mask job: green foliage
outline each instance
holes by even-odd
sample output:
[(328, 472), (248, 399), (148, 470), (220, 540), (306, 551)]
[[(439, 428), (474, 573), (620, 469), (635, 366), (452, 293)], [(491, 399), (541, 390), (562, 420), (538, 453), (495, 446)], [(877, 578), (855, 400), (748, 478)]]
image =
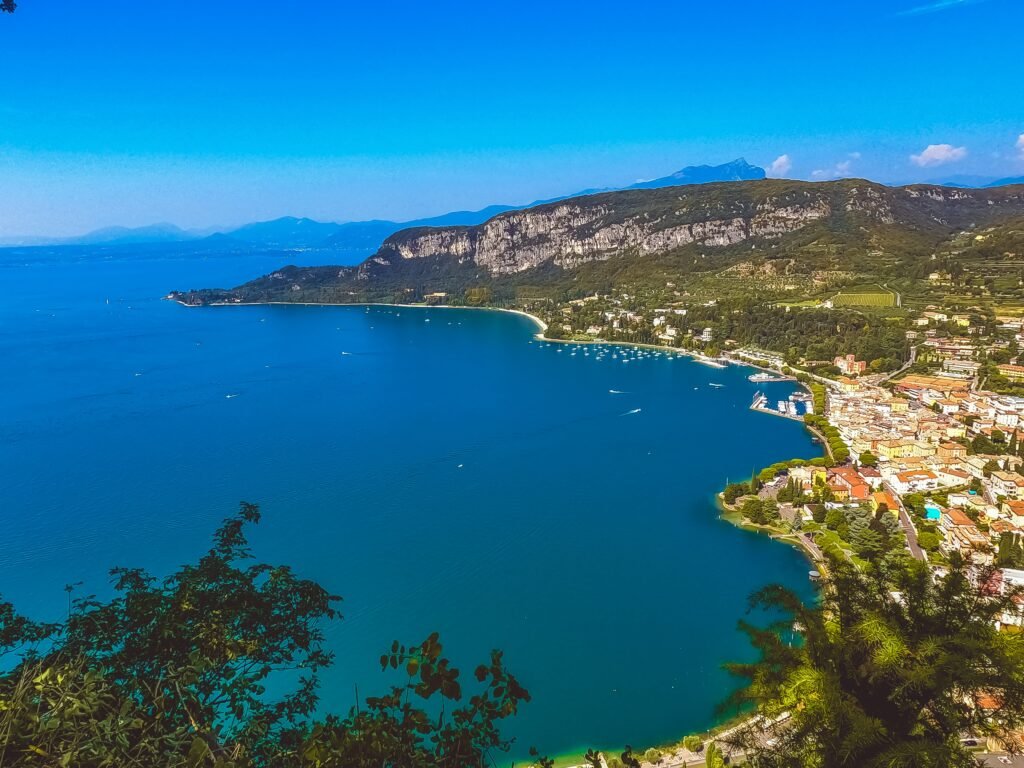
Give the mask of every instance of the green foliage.
[[(252, 563), (244, 528), (260, 520), (256, 506), (245, 504), (217, 530), (211, 550), (198, 561), (161, 580), (134, 569), (113, 569), (115, 595), (108, 603), (89, 598), (76, 599), (65, 624), (39, 625), (19, 616), (9, 604), (0, 602), (0, 655), (11, 652), (20, 658), (0, 671), (0, 764), (10, 768), (169, 766), (176, 768), (338, 768), (398, 765), (414, 768), (472, 768), (484, 763), (486, 756), (510, 746), (497, 730), (501, 720), (514, 715), (530, 695), (505, 669), (500, 651), (475, 670), (476, 691), (465, 700), (459, 672), (444, 656), (438, 635), (410, 647), (396, 641), (381, 659), (382, 668), (401, 672), (405, 682), (360, 703), (347, 714), (314, 721), (319, 671), (333, 660), (323, 647), (323, 624), (339, 618), (336, 598), (315, 583), (296, 577), (288, 567)], [(538, 756), (537, 764), (550, 767), (550, 762)]]
[(707, 746), (705, 756), (705, 764), (706, 768), (724, 768), (727, 764), (721, 750), (716, 743), (710, 742)]
[(727, 504), (732, 505), (742, 496), (749, 492), (749, 486), (744, 483), (732, 483), (727, 485), (723, 492), (723, 499)]
[(1018, 534), (1008, 532), (1001, 534), (997, 548), (996, 563), (999, 567), (1008, 568), (1024, 568), (1024, 537)]
[(746, 498), (740, 508), (741, 513), (752, 523), (760, 525), (769, 525), (778, 521), (778, 506), (772, 499), (761, 499), (753, 496)]
[[(916, 562), (896, 569), (870, 568), (866, 574), (840, 559), (830, 562), (830, 587), (821, 593), (819, 604), (805, 606), (795, 594), (781, 587), (768, 587), (753, 598), (753, 606), (767, 610), (773, 618), (763, 627), (740, 623), (760, 657), (755, 661), (728, 666), (745, 684), (725, 705), (727, 712), (747, 711), (754, 706), (767, 722), (789, 713), (785, 727), (773, 729), (768, 740), (755, 721), (736, 731), (730, 743), (748, 751), (751, 764), (765, 768), (833, 768), (941, 766), (960, 768), (977, 765), (971, 752), (959, 741), (962, 733), (1004, 738), (1024, 723), (1024, 634), (998, 631), (996, 621), (1006, 613), (1017, 614), (1020, 589), (997, 595), (986, 588), (995, 571), (984, 568), (975, 583), (961, 559), (952, 557), (948, 576), (934, 580), (926, 567)], [(1003, 702), (994, 718), (974, 698), (982, 692)], [(794, 643), (794, 627), (799, 628), (800, 640)]]
[(493, 291), (488, 287), (472, 287), (465, 290), (465, 301), (468, 306), (484, 306), (490, 304), (493, 299)]
[(870, 451), (863, 451), (858, 458), (858, 464), (867, 467), (876, 467), (878, 463), (878, 458)]
[(825, 438), (831, 455), (835, 462), (841, 464), (849, 460), (851, 452), (842, 439), (837, 428), (832, 425), (825, 417), (817, 414), (808, 414), (804, 416), (804, 423), (820, 431)]
[(694, 753), (701, 752), (704, 747), (704, 743), (701, 737), (696, 735), (688, 735), (683, 739), (682, 744), (684, 748)]
[(919, 533), (917, 537), (918, 545), (924, 550), (931, 552), (937, 551), (941, 542), (941, 538), (936, 532), (924, 530)]

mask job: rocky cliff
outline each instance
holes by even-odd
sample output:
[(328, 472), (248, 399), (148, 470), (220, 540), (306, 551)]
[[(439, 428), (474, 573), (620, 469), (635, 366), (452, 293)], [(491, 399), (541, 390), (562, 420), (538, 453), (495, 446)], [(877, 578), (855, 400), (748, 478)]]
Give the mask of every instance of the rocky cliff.
[[(871, 249), (884, 249), (894, 236), (925, 248), (960, 230), (996, 223), (1024, 213), (1024, 187), (961, 189), (927, 186), (891, 188), (861, 180), (813, 183), (778, 180), (763, 180), (613, 192), (585, 196), (500, 214), (477, 226), (422, 227), (403, 230), (387, 238), (377, 253), (355, 268), (288, 269), (239, 287), (232, 295), (245, 299), (357, 300), (376, 290), (419, 292), (522, 279), (550, 280), (553, 268), (559, 275), (613, 258), (635, 261), (676, 253), (692, 253), (694, 258), (717, 257), (720, 268), (749, 255), (751, 248), (791, 257), (798, 266), (810, 243), (828, 242), (830, 258), (839, 259)], [(850, 268), (849, 264), (816, 264), (814, 268)], [(198, 293), (197, 302), (210, 299)]]
[(864, 224), (885, 225), (904, 220), (909, 225), (965, 226), (971, 218), (989, 219), (1003, 212), (1019, 212), (1024, 204), (1024, 190), (1017, 188), (1015, 192), (917, 187), (891, 189), (867, 182), (838, 182), (830, 184), (767, 181), (664, 190), (619, 192), (576, 199), (499, 215), (476, 227), (435, 228), (404, 230), (385, 240), (373, 263), (398, 265), (402, 260), (437, 257), (475, 264), (495, 276), (520, 273), (550, 262), (565, 269), (623, 254), (641, 256), (660, 253), (693, 244), (713, 248), (738, 244), (750, 240), (777, 240), (816, 221), (829, 220), (837, 226), (847, 226), (858, 215)]

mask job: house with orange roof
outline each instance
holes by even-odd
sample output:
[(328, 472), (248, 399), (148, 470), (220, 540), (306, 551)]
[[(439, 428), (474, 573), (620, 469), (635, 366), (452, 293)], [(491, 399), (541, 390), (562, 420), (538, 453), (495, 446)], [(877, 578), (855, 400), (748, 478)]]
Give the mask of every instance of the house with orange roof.
[(898, 513), (900, 506), (898, 500), (887, 490), (882, 489), (871, 494), (871, 508), (873, 512), (877, 512), (881, 505), (885, 504), (888, 509), (894, 513)]
[(853, 467), (843, 466), (833, 468), (830, 472), (830, 486), (840, 486), (844, 491), (846, 498), (852, 501), (866, 501), (870, 498), (871, 487)]

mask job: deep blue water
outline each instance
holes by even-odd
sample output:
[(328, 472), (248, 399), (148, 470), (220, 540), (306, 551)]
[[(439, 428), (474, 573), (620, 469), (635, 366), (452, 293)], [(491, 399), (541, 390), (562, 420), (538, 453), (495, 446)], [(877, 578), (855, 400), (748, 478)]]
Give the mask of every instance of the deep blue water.
[[(45, 258), (0, 252), (0, 516), (0, 593), (37, 618), (58, 617), (67, 605), (63, 585), (84, 580), (82, 589), (103, 594), (111, 565), (143, 566), (160, 575), (202, 553), (217, 523), (243, 499), (261, 503), (265, 517), (252, 537), (258, 558), (286, 563), (345, 597), (344, 620), (328, 632), (338, 662), (325, 678), (324, 708), (347, 710), (357, 682), (362, 693), (389, 685), (376, 660), (393, 639), (416, 642), (436, 629), (465, 676), (496, 646), (534, 698), (510, 728), (521, 744), (554, 754), (585, 746), (647, 745), (709, 726), (729, 681), (720, 663), (744, 655), (748, 646), (735, 629), (750, 591), (777, 581), (809, 593), (806, 562), (797, 551), (719, 521), (712, 497), (728, 477), (745, 480), (755, 466), (819, 453), (799, 424), (748, 411), (754, 391), (746, 369), (715, 370), (686, 359), (648, 358), (628, 362), (533, 340), (534, 326), (518, 315), (467, 310), (310, 307), (184, 308), (158, 298), (172, 288), (233, 284), (281, 265), (281, 256), (177, 257), (167, 252)], [(769, 396), (788, 394), (789, 385), (774, 385)]]

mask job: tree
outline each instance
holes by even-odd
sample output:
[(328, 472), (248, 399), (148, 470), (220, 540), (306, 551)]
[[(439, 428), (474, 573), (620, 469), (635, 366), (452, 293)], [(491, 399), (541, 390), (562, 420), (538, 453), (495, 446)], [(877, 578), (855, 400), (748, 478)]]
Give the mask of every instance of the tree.
[(1008, 568), (1021, 568), (1024, 564), (1024, 542), (1019, 534), (1007, 532), (1000, 535), (997, 550), (996, 563), (999, 567)]
[(730, 505), (734, 504), (736, 500), (748, 492), (748, 488), (746, 484), (740, 483), (732, 483), (727, 485), (723, 492), (723, 498), (726, 503)]
[[(1020, 589), (993, 589), (994, 568), (970, 573), (961, 557), (952, 556), (948, 575), (934, 581), (926, 566), (917, 562), (895, 569), (872, 568), (866, 573), (837, 558), (830, 563), (831, 579), (818, 604), (809, 607), (784, 587), (770, 587), (753, 596), (751, 605), (768, 610), (773, 619), (765, 626), (740, 623), (760, 657), (755, 662), (729, 665), (730, 671), (746, 683), (725, 704), (729, 712), (756, 707), (762, 716), (735, 732), (734, 745), (748, 750), (752, 765), (768, 768), (883, 766), (894, 768), (917, 766), (977, 766), (960, 738), (963, 733), (1015, 742), (1012, 732), (1024, 725), (1024, 635), (999, 631), (997, 624), (1006, 614), (1020, 615)], [(783, 726), (762, 725), (775, 722), (788, 712)], [(794, 643), (794, 628), (798, 628), (801, 640)], [(998, 702), (994, 711), (985, 703)]]
[(870, 451), (864, 451), (859, 455), (858, 462), (861, 466), (872, 467), (876, 467), (878, 463), (877, 457)]
[(684, 748), (692, 752), (697, 753), (701, 752), (703, 750), (704, 744), (700, 736), (694, 735), (689, 735), (684, 738), (682, 743)]
[(0, 12), (13, 13), (17, 6), (15, 0), (0, 0)]
[(726, 764), (724, 757), (720, 749), (716, 743), (710, 742), (707, 746), (705, 757), (705, 764), (706, 768), (725, 768)]
[(15, 651), (21, 659), (0, 671), (0, 763), (7, 768), (75, 766), (179, 766), (183, 768), (331, 768), (394, 765), (416, 768), (467, 768), (482, 764), (491, 752), (509, 749), (497, 728), (502, 719), (513, 716), (530, 695), (505, 668), (499, 650), (475, 670), (476, 690), (465, 700), (459, 671), (445, 657), (437, 634), (411, 647), (395, 642), (380, 660), (383, 669), (402, 672), (404, 682), (378, 697), (367, 698), (345, 715), (314, 722), (319, 672), (333, 660), (323, 646), (325, 623), (338, 619), (337, 598), (312, 581), (300, 579), (288, 567), (252, 563), (244, 529), (260, 520), (256, 506), (243, 503), (237, 515), (227, 519), (215, 535), (212, 549), (197, 562), (160, 581), (140, 570), (113, 569), (115, 597), (108, 602), (77, 598), (65, 624), (41, 625), (19, 616), (9, 604), (0, 602), (0, 655)]

